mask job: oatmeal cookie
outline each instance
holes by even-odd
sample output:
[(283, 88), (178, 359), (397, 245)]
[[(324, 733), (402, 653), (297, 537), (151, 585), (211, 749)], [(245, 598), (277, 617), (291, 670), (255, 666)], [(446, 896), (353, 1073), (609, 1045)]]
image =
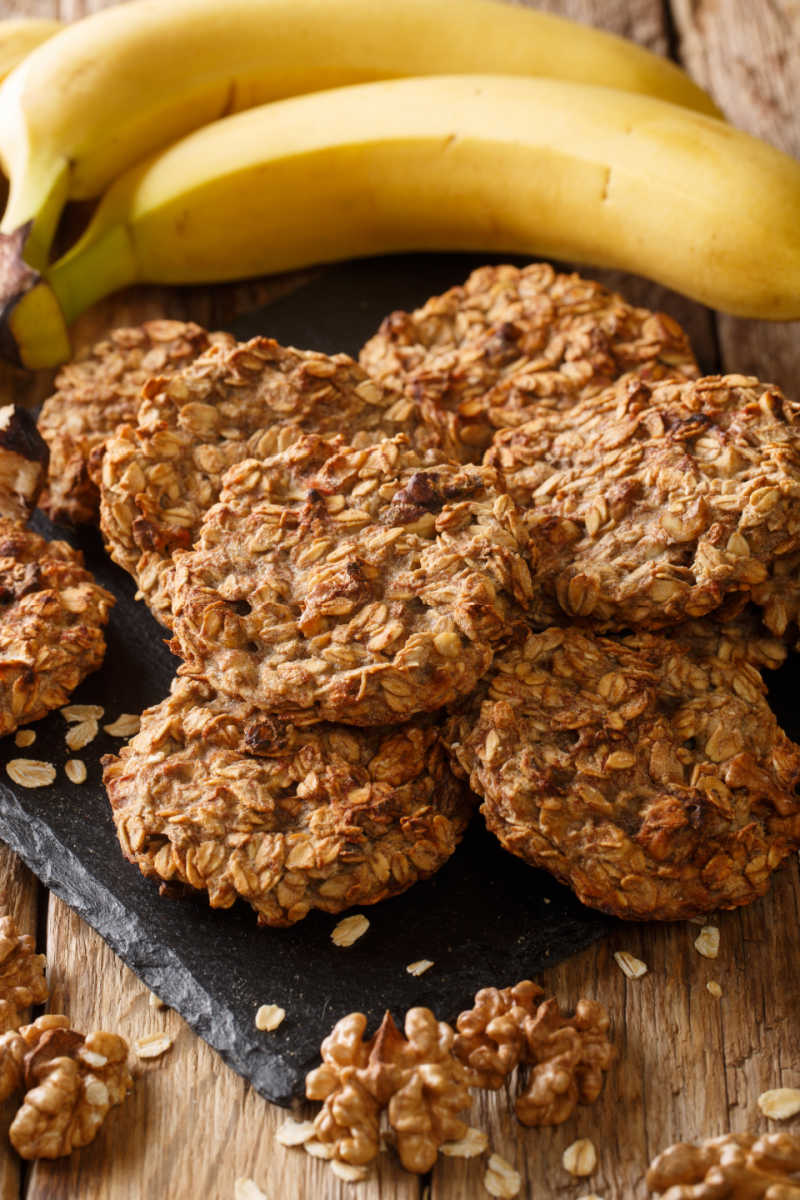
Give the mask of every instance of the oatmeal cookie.
[[(64, 366), (56, 377), (54, 393), (44, 401), (37, 425), (50, 450), (48, 485), (39, 504), (52, 520), (74, 524), (97, 523), (99, 502), (98, 486), (104, 446), (108, 437), (121, 425), (136, 420), (143, 384), (152, 376), (168, 377), (205, 351), (212, 342), (208, 334), (197, 324), (164, 319), (148, 321), (137, 327), (115, 329), (95, 345), (88, 347), (72, 362)], [(236, 342), (228, 334), (213, 334), (213, 339), (233, 346)]]
[(538, 263), (520, 270), (509, 265), (483, 267), (473, 272), (464, 284), (430, 300), (414, 313), (392, 312), (362, 349), (360, 363), (391, 393), (416, 402), (433, 441), (441, 441), (463, 461), (479, 461), (496, 429), (521, 424), (545, 406), (562, 411), (584, 397), (595, 394), (629, 371), (649, 380), (673, 376), (693, 379), (699, 373), (685, 333), (670, 317), (631, 306), (603, 286), (575, 275), (557, 275), (550, 265)]
[(8, 733), (18, 726), (37, 719), (66, 702), (69, 694), (85, 676), (100, 666), (106, 648), (102, 631), (114, 600), (83, 567), (80, 553), (61, 541), (48, 542), (15, 521), (0, 518), (0, 735)]
[(205, 677), (218, 690), (274, 712), (312, 711), (317, 718), (361, 725), (384, 725), (435, 709), (469, 692), (490, 665), (496, 644), (508, 634), (531, 590), (530, 575), (521, 549), (522, 523), (514, 502), (495, 490), (496, 474), (489, 468), (448, 464), (426, 469), (403, 435), (356, 450), (340, 440), (308, 435), (267, 461), (246, 460), (227, 473), (220, 502), (207, 513), (194, 551), (176, 554), (171, 584), (175, 622), (174, 651), (186, 660), (186, 673)]
[(35, 419), (29, 411), (17, 405), (0, 406), (0, 517), (25, 523), (32, 513), (45, 481), (49, 456), (47, 445), (37, 431)]
[(661, 627), (706, 614), (726, 602), (742, 605), (783, 558), (800, 548), (800, 405), (787, 399), (777, 388), (747, 377), (728, 375), (684, 383), (628, 381), (574, 407), (567, 416), (545, 413), (522, 427), (500, 432), (485, 460), (502, 471), (510, 494), (526, 509), (531, 534), (540, 551), (540, 612), (534, 608), (533, 619), (544, 625), (556, 606), (570, 617), (583, 617), (602, 628)]
[(207, 891), (212, 907), (230, 907), (239, 896), (254, 906), (261, 924), (281, 926), (297, 922), (314, 907), (330, 913), (384, 899), (433, 874), (451, 855), (472, 812), (472, 800), (464, 786), (452, 776), (434, 723), (423, 719), (392, 729), (360, 730), (326, 723), (303, 727), (218, 696), (202, 682), (177, 679), (168, 699), (143, 713), (140, 731), (118, 756), (104, 759), (106, 785), (122, 851), (145, 875)]
[(180, 372), (168, 378), (152, 379), (144, 386), (137, 427), (124, 424), (108, 442), (103, 462), (101, 490), (101, 525), (111, 557), (133, 576), (156, 617), (170, 626), (170, 598), (164, 587), (163, 572), (174, 550), (191, 547), (204, 512), (218, 499), (223, 475), (230, 466), (249, 457), (265, 458), (284, 446), (290, 424), (312, 433), (343, 433), (355, 444), (406, 431), (410, 406), (403, 401), (390, 405), (379, 389), (351, 358), (285, 348), (268, 338), (259, 337), (232, 347), (216, 345)]
[(800, 842), (800, 750), (781, 731), (766, 701), (763, 681), (754, 666), (742, 662), (725, 668), (718, 657), (705, 661), (663, 636), (642, 634), (617, 640), (587, 635), (573, 629), (553, 628), (499, 655), (474, 703), (451, 720), (446, 736), (453, 755), (482, 799), (487, 824), (508, 850), (569, 884), (584, 903), (625, 918), (671, 920), (746, 904), (766, 891), (770, 874)]

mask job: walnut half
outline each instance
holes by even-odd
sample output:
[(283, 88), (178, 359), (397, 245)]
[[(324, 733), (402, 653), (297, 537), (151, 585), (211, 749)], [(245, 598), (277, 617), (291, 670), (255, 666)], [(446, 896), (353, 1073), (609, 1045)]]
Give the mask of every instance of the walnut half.
[(12, 915), (0, 915), (0, 1034), (15, 1029), (20, 1025), (21, 1013), (32, 1005), (42, 1003), (47, 999), (48, 991), (44, 973), (46, 960), (44, 955), (36, 954), (33, 936), (19, 933)]
[(92, 1032), (85, 1036), (69, 1028), (69, 1021), (65, 1016), (48, 1014), (15, 1032), (9, 1032), (0, 1037), (0, 1101), (18, 1090), (25, 1090), (23, 1102), (10, 1126), (9, 1137), (15, 1149), (25, 1159), (61, 1157), (92, 1141), (110, 1108), (123, 1100), (133, 1083), (127, 1067), (128, 1046), (124, 1039), (112, 1033)]
[(524, 981), (506, 989), (486, 988), (476, 994), (474, 1008), (458, 1016), (454, 1053), (471, 1069), (473, 1086), (497, 1089), (514, 1068), (525, 1063), (531, 1067), (528, 1085), (516, 1101), (517, 1118), (527, 1126), (552, 1125), (566, 1121), (578, 1103), (593, 1103), (602, 1088), (603, 1074), (610, 1066), (615, 1051), (607, 1036), (610, 1022), (604, 1006), (581, 998), (573, 1016), (563, 1016), (555, 999), (542, 1000), (543, 990), (530, 981)]
[(704, 1141), (697, 1145), (678, 1143), (665, 1150), (652, 1162), (646, 1177), (648, 1190), (661, 1196), (663, 1200), (800, 1200), (800, 1136), (782, 1132), (758, 1136), (741, 1133), (731, 1133)]

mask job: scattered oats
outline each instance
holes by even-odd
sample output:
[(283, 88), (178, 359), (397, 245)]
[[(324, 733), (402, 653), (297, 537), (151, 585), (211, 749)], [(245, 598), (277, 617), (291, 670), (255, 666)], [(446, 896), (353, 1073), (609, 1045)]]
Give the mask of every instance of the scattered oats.
[(313, 1157), (325, 1159), (332, 1159), (336, 1150), (332, 1143), (322, 1143), (314, 1140), (310, 1140), (303, 1143), (305, 1151)]
[(148, 1001), (150, 1007), (159, 1010), (168, 1008), (168, 1006), (163, 1000), (154, 993), (150, 991)]
[(358, 914), (343, 919), (336, 925), (331, 934), (331, 938), (335, 945), (343, 947), (349, 947), (365, 933), (369, 927), (370, 921), (362, 914)]
[(61, 708), (60, 712), (67, 722), (71, 723), (89, 720), (100, 720), (104, 714), (104, 706), (85, 704), (75, 704)]
[(627, 951), (619, 951), (614, 953), (614, 958), (620, 968), (626, 976), (631, 979), (638, 979), (648, 972), (648, 966), (641, 960), (637, 958)]
[(130, 737), (139, 732), (140, 724), (140, 716), (135, 714), (122, 713), (114, 722), (103, 727), (105, 731), (112, 736), (117, 737)]
[(56, 768), (50, 763), (38, 760), (19, 758), (10, 760), (6, 766), (7, 773), (12, 780), (20, 786), (28, 788), (35, 788), (51, 785), (56, 779)]
[(469, 1128), (464, 1136), (458, 1140), (442, 1144), (439, 1149), (445, 1156), (469, 1158), (482, 1154), (488, 1148), (488, 1138), (485, 1132), (476, 1128)]
[(99, 728), (97, 720), (93, 718), (88, 719), (72, 725), (65, 736), (65, 740), (69, 749), (74, 751), (81, 750), (93, 740), (97, 735)]
[(597, 1164), (597, 1156), (593, 1142), (589, 1139), (579, 1139), (566, 1148), (562, 1156), (562, 1163), (566, 1171), (575, 1176), (582, 1177), (590, 1175), (595, 1169)]
[(420, 976), (430, 969), (434, 964), (433, 960), (422, 959), (407, 965), (406, 972), (414, 976)]
[(70, 759), (66, 761), (64, 768), (67, 778), (72, 782), (76, 784), (81, 784), (85, 782), (87, 778), (87, 769), (85, 763), (79, 759)]
[(764, 1092), (758, 1098), (758, 1106), (762, 1113), (769, 1118), (777, 1120), (785, 1120), (800, 1112), (800, 1088), (779, 1088)]
[(15, 745), (19, 748), (26, 748), (34, 744), (36, 737), (36, 732), (29, 729), (22, 729), (17, 732), (15, 736)]
[(707, 982), (706, 987), (709, 993), (716, 998), (720, 998), (722, 995), (722, 989), (719, 983), (713, 980)]
[(283, 1021), (286, 1015), (285, 1009), (272, 1003), (259, 1006), (255, 1018), (255, 1022), (256, 1028), (260, 1031), (272, 1032), (278, 1028)]
[(484, 1185), (489, 1194), (502, 1200), (509, 1200), (518, 1195), (521, 1187), (521, 1177), (514, 1167), (499, 1155), (493, 1153), (490, 1157), (484, 1179)]
[(712, 959), (718, 956), (720, 937), (719, 928), (715, 926), (705, 925), (701, 930), (694, 943), (696, 950), (704, 957)]
[(246, 1178), (240, 1178), (235, 1181), (234, 1188), (234, 1200), (268, 1200), (265, 1195), (252, 1179)]
[(364, 1166), (356, 1165), (337, 1160), (331, 1161), (331, 1170), (336, 1176), (345, 1181), (353, 1183), (360, 1182), (366, 1179), (368, 1175), (368, 1169)]
[(314, 1122), (309, 1121), (299, 1122), (292, 1120), (288, 1120), (277, 1130), (276, 1139), (281, 1145), (288, 1147), (304, 1144), (314, 1136), (315, 1130)]
[(133, 1049), (139, 1058), (147, 1059), (158, 1057), (171, 1048), (174, 1039), (168, 1034), (162, 1031), (142, 1036), (133, 1042)]

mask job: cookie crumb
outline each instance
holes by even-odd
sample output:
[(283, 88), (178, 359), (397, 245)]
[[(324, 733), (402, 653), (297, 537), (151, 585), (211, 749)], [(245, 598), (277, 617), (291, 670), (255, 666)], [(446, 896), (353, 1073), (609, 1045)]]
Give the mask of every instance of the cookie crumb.
[(760, 1110), (767, 1117), (776, 1120), (785, 1120), (800, 1113), (800, 1088), (777, 1088), (765, 1092), (760, 1095), (757, 1102)]
[(370, 924), (369, 920), (362, 914), (357, 914), (340, 920), (331, 932), (331, 939), (335, 945), (342, 947), (348, 947), (365, 934)]
[(280, 1006), (273, 1004), (263, 1004), (258, 1009), (255, 1018), (255, 1024), (257, 1029), (261, 1031), (271, 1032), (277, 1029), (285, 1018), (286, 1014), (285, 1010)]
[(699, 954), (707, 958), (714, 959), (718, 956), (720, 940), (720, 933), (718, 927), (710, 925), (704, 925), (695, 941), (694, 945)]
[(315, 1133), (315, 1127), (312, 1121), (299, 1122), (292, 1120), (288, 1120), (276, 1131), (276, 1139), (282, 1146), (291, 1147), (301, 1145), (312, 1139)]
[(34, 744), (36, 740), (36, 732), (29, 729), (18, 730), (15, 736), (15, 746), (19, 748), (27, 748)]
[(595, 1169), (597, 1164), (597, 1156), (593, 1142), (589, 1139), (579, 1139), (569, 1145), (564, 1151), (562, 1157), (562, 1164), (567, 1172), (577, 1177), (589, 1176)]
[(331, 1169), (334, 1174), (344, 1181), (354, 1183), (363, 1181), (368, 1177), (367, 1167), (336, 1160), (331, 1161)]
[(514, 1167), (499, 1155), (493, 1153), (490, 1158), (484, 1178), (484, 1185), (488, 1193), (499, 1200), (509, 1200), (518, 1195), (521, 1187), (521, 1177)]
[(103, 727), (105, 732), (114, 737), (130, 737), (139, 732), (140, 724), (140, 716), (136, 714), (123, 713), (113, 722)]
[(56, 768), (51, 763), (38, 760), (19, 758), (10, 760), (6, 765), (7, 775), (18, 785), (27, 788), (36, 788), (51, 785), (56, 779)]
[(87, 769), (85, 763), (79, 759), (70, 759), (65, 762), (64, 770), (67, 777), (73, 784), (81, 784), (85, 782), (87, 778)]
[(707, 982), (706, 987), (709, 993), (716, 998), (720, 998), (722, 995), (722, 989), (719, 983), (713, 980)]
[(144, 1059), (157, 1058), (170, 1049), (173, 1043), (173, 1038), (167, 1033), (162, 1031), (142, 1036), (133, 1042), (133, 1048), (138, 1057)]
[(456, 1141), (443, 1143), (439, 1148), (441, 1153), (449, 1157), (471, 1158), (485, 1152), (488, 1146), (488, 1136), (483, 1130), (471, 1127), (463, 1137)]
[(632, 979), (636, 979), (640, 978), (647, 973), (648, 969), (647, 965), (643, 961), (626, 951), (619, 951), (614, 953), (614, 958), (620, 968), (627, 978)]
[(73, 751), (81, 750), (91, 742), (97, 735), (99, 728), (97, 718), (90, 718), (71, 725), (65, 737), (65, 741), (68, 748)]

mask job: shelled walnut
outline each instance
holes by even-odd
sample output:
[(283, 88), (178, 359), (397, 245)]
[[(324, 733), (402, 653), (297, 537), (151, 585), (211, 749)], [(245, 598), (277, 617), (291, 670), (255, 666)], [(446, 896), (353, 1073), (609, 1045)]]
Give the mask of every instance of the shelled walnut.
[(474, 1085), (497, 1090), (514, 1067), (523, 1064), (532, 1067), (528, 1084), (516, 1102), (517, 1117), (526, 1126), (559, 1124), (568, 1119), (578, 1103), (592, 1103), (602, 1089), (603, 1073), (609, 1067), (615, 1050), (608, 1040), (609, 1016), (602, 1005), (586, 999), (579, 1000), (574, 1016), (563, 1016), (555, 999), (542, 1000), (543, 990), (529, 980), (506, 989), (487, 988), (477, 992), (474, 1008), (458, 1016), (454, 1052), (472, 1070)]
[(325, 1101), (315, 1121), (316, 1138), (332, 1147), (336, 1159), (363, 1166), (376, 1156), (379, 1146), (380, 1111), (386, 1106), (400, 1159), (407, 1170), (423, 1174), (434, 1165), (440, 1144), (464, 1137), (468, 1127), (456, 1114), (469, 1106), (468, 1072), (452, 1054), (453, 1030), (424, 1007), (408, 1010), (402, 1035), (388, 1012), (372, 1040), (363, 1041), (366, 1019), (362, 1014), (351, 1014), (340, 1021), (322, 1045), (323, 1065), (306, 1076), (307, 1098)]
[(0, 1034), (15, 1029), (20, 1025), (21, 1013), (32, 1005), (44, 1002), (49, 994), (45, 977), (45, 955), (35, 954), (35, 943), (33, 937), (27, 934), (20, 934), (12, 916), (4, 913), (0, 918)]
[(127, 1067), (128, 1045), (120, 1036), (105, 1032), (92, 1032), (85, 1036), (69, 1028), (69, 1021), (65, 1016), (48, 1014), (15, 1032), (9, 1032), (0, 1037), (0, 1101), (19, 1090), (25, 1090), (23, 1102), (12, 1122), (9, 1132), (11, 1143), (23, 1159), (61, 1157), (92, 1141), (110, 1108), (123, 1100), (133, 1083)]
[(704, 1141), (697, 1145), (678, 1143), (665, 1150), (654, 1159), (647, 1173), (646, 1180), (649, 1191), (659, 1195), (664, 1200), (800, 1200), (800, 1135), (781, 1132), (758, 1137), (743, 1133), (731, 1133)]

